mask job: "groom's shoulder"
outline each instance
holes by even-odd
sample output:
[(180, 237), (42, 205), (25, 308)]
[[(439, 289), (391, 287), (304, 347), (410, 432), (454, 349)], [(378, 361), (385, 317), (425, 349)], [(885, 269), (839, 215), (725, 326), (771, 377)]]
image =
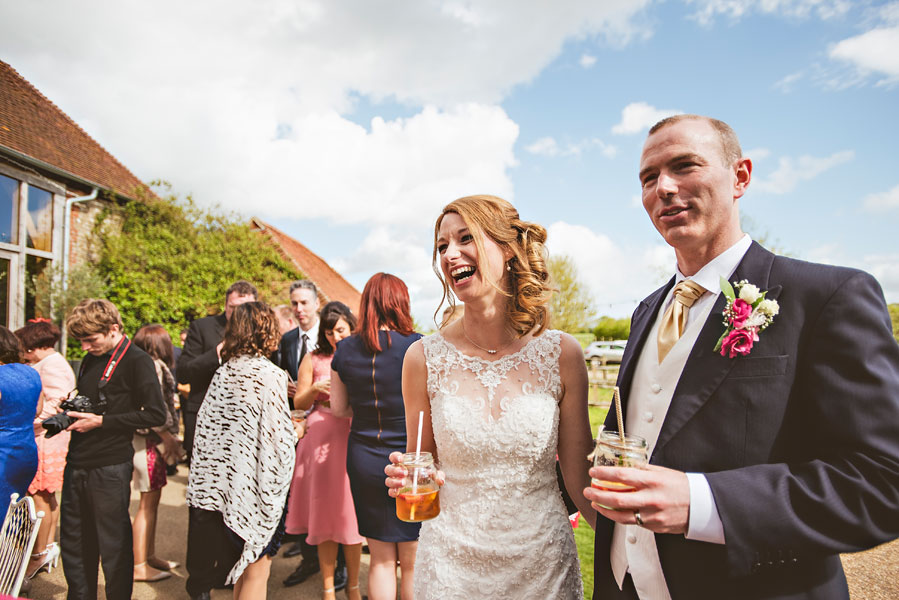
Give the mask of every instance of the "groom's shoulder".
[(879, 290), (880, 286), (871, 274), (857, 268), (806, 261), (794, 258), (779, 255), (775, 255), (772, 262), (771, 275), (771, 281), (785, 286), (814, 290), (820, 293), (831, 293), (851, 281), (866, 285), (873, 285)]

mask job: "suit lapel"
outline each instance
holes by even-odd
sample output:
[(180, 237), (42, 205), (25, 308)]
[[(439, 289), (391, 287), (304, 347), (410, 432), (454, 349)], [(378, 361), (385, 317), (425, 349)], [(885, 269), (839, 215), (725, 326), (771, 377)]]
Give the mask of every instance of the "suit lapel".
[[(695, 343), (679, 380), (655, 447), (654, 454), (660, 450), (698, 411), (709, 399), (725, 378), (737, 359), (726, 358), (713, 350), (724, 329), (721, 316), (726, 303), (724, 295), (720, 293)], [(731, 281), (746, 280), (764, 290), (769, 289), (766, 298), (776, 298), (780, 291), (780, 286), (768, 289), (768, 281), (774, 256), (754, 241), (732, 276)]]
[[(660, 308), (661, 304), (674, 283), (673, 277), (664, 286), (656, 291), (640, 303), (634, 313), (631, 330), (626, 348), (619, 371), (617, 382), (619, 389), (622, 403), (623, 419), (626, 415), (626, 407), (633, 376), (637, 361)], [(606, 421), (606, 428), (617, 430), (617, 419), (613, 403), (610, 407)]]

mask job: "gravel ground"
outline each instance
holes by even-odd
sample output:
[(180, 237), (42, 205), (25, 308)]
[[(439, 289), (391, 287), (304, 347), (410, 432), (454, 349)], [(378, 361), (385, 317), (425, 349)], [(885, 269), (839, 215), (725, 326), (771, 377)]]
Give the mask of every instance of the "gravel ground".
[[(182, 566), (173, 571), (173, 576), (163, 581), (152, 583), (135, 582), (132, 596), (134, 600), (150, 600), (189, 599), (184, 586), (187, 574), (184, 567), (187, 539), (187, 512), (184, 500), (187, 478), (187, 469), (182, 464), (177, 475), (169, 478), (169, 484), (164, 488), (158, 514), (157, 555), (161, 558), (178, 561)], [(274, 558), (268, 588), (268, 600), (317, 600), (321, 598), (321, 577), (316, 575), (300, 585), (287, 588), (280, 583), (299, 565), (300, 557), (286, 559), (280, 555)], [(61, 566), (50, 573), (43, 573), (35, 578), (30, 597), (41, 600), (64, 600), (67, 588)], [(361, 588), (366, 589), (369, 557), (364, 554), (361, 572)], [(211, 594), (213, 600), (226, 600), (232, 597), (231, 590), (213, 590)], [(99, 599), (106, 599), (102, 586), (103, 579), (101, 567)], [(136, 510), (138, 495), (132, 494), (132, 516)], [(344, 598), (344, 594), (340, 593), (337, 598)]]
[[(181, 466), (178, 475), (169, 478), (169, 484), (164, 489), (160, 506), (157, 539), (158, 555), (162, 558), (179, 561), (183, 565), (174, 571), (173, 577), (156, 583), (135, 583), (133, 595), (134, 600), (188, 599), (184, 586), (186, 571), (183, 566), (186, 549), (187, 517), (184, 501), (185, 488), (187, 481), (187, 469)], [(842, 556), (852, 600), (896, 600), (899, 596), (899, 539), (865, 552)], [(274, 559), (268, 589), (268, 599), (315, 600), (321, 597), (321, 579), (318, 575), (297, 586), (286, 588), (280, 583), (295, 569), (300, 557), (288, 559), (279, 556)], [(30, 598), (42, 600), (61, 600), (65, 598), (66, 586), (61, 567), (50, 573), (43, 573), (34, 580)], [(366, 588), (369, 557), (363, 554), (361, 581), (362, 589)], [(225, 600), (232, 597), (229, 590), (213, 590), (212, 600)], [(132, 496), (132, 514), (137, 508), (137, 494)], [(100, 572), (101, 585), (100, 599), (105, 599)]]

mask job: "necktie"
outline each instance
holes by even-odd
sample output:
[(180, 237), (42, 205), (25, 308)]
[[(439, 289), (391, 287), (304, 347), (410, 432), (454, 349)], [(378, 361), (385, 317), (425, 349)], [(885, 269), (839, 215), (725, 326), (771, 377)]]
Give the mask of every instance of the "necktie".
[(703, 287), (689, 280), (683, 280), (675, 286), (673, 300), (664, 313), (658, 331), (658, 356), (659, 364), (663, 361), (665, 357), (683, 333), (685, 328), (689, 309), (706, 291)]
[(298, 351), (298, 368), (304, 357), (307, 351), (307, 347), (308, 335), (304, 332), (301, 337), (299, 346)]

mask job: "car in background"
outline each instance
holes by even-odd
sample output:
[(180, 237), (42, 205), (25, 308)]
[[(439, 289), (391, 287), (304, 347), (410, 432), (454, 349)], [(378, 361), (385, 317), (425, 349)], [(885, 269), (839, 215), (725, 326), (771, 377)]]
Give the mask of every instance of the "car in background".
[(627, 342), (627, 340), (614, 340), (612, 341), (595, 341), (590, 343), (584, 350), (585, 359), (589, 361), (594, 359), (603, 360), (610, 363), (620, 363), (622, 359)]

